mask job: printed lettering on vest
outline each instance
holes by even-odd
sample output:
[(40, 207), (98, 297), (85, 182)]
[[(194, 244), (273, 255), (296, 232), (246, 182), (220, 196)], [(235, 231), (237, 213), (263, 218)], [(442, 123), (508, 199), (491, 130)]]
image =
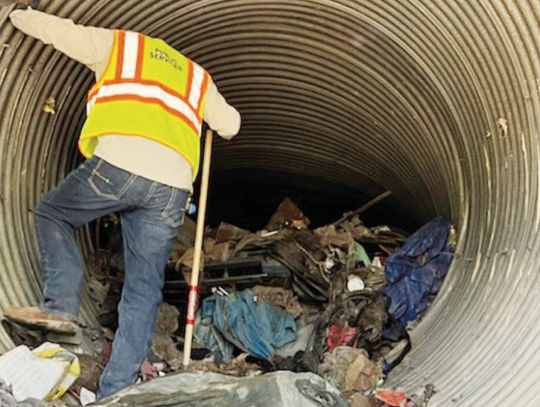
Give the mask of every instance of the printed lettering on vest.
[(160, 49), (156, 47), (152, 52), (151, 50), (150, 56), (151, 58), (159, 61), (164, 62), (170, 65), (175, 69), (181, 72), (183, 71), (183, 70), (179, 63), (176, 59), (172, 57), (164, 50)]

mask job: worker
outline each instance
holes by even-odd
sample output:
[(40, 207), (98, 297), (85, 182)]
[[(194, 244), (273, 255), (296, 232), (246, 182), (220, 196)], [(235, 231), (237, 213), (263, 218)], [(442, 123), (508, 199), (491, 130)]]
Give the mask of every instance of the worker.
[(12, 308), (4, 313), (5, 317), (19, 323), (43, 327), (56, 332), (73, 333), (79, 328), (76, 322), (79, 311), (84, 262), (73, 231), (100, 217), (113, 212), (120, 214), (124, 244), (124, 256), (126, 271), (119, 308), (119, 324), (115, 335), (111, 357), (101, 377), (97, 394), (99, 400), (135, 383), (141, 365), (149, 351), (162, 294), (164, 272), (172, 246), (184, 219), (186, 205), (199, 169), (201, 127), (203, 120), (223, 138), (230, 139), (239, 132), (241, 119), (238, 111), (226, 102), (207, 71), (162, 40), (135, 32), (76, 25), (73, 21), (44, 13), (29, 7), (26, 0), (19, 0), (17, 8), (10, 15), (11, 22), (17, 29), (53, 47), (95, 72), (97, 83), (88, 91), (87, 116), (78, 141), (78, 147), (86, 160), (43, 198), (36, 211), (36, 228), (43, 281), (44, 301), (39, 307)]

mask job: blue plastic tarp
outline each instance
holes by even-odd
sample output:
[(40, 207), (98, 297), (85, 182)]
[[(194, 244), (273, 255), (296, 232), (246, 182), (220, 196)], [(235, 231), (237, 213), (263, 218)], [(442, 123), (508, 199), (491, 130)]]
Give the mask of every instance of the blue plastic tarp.
[(218, 362), (228, 362), (232, 355), (233, 345), (258, 358), (270, 360), (274, 355), (276, 350), (296, 340), (297, 327), (293, 317), (279, 308), (261, 299), (255, 301), (253, 293), (249, 290), (237, 293), (232, 293), (226, 296), (213, 296), (206, 298), (203, 302), (200, 314), (200, 323), (196, 325), (195, 337), (204, 345), (213, 351)]
[(426, 224), (411, 236), (400, 250), (389, 257), (384, 265), (388, 283), (384, 291), (391, 301), (389, 311), (390, 315), (404, 325), (413, 320), (427, 308), (430, 295), (436, 294), (439, 290), (450, 266), (454, 252), (454, 246), (448, 242), (451, 223), (441, 218), (437, 218)]

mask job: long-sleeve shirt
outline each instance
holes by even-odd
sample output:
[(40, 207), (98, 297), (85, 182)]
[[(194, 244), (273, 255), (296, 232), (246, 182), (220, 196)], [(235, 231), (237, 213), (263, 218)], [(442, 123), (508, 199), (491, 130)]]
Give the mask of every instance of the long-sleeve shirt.
[[(79, 25), (70, 20), (51, 15), (28, 8), (27, 10), (15, 10), (10, 15), (11, 23), (21, 31), (52, 46), (69, 57), (85, 65), (94, 72), (98, 79), (106, 68), (113, 45), (114, 31), (109, 29)], [(166, 146), (143, 137), (111, 134), (99, 137), (94, 154), (113, 165), (142, 177), (178, 188), (192, 190), (192, 173), (191, 166), (182, 156)], [(219, 92), (215, 84), (211, 81), (206, 94), (206, 101), (203, 120), (223, 138), (230, 139), (239, 132), (241, 119), (239, 112), (229, 104)]]

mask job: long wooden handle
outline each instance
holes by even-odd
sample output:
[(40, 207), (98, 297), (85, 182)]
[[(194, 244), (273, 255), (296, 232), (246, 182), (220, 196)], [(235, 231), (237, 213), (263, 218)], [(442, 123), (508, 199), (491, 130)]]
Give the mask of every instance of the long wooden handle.
[(208, 189), (210, 168), (213, 139), (213, 132), (209, 129), (206, 133), (203, 167), (200, 192), (196, 232), (195, 243), (189, 292), (185, 334), (183, 358), (183, 366), (186, 367), (190, 364), (193, 331), (194, 327), (196, 310), (199, 287), (198, 288), (201, 260), (205, 222)]

